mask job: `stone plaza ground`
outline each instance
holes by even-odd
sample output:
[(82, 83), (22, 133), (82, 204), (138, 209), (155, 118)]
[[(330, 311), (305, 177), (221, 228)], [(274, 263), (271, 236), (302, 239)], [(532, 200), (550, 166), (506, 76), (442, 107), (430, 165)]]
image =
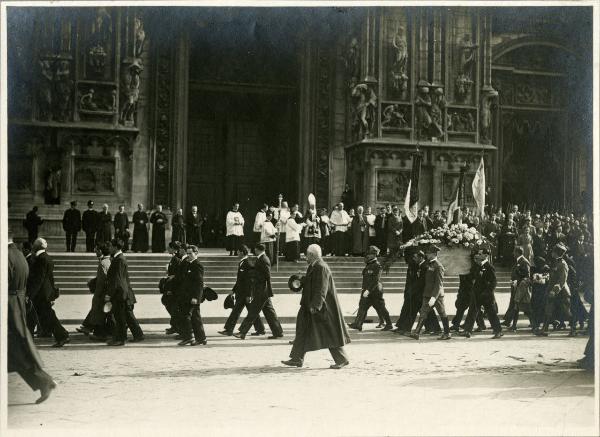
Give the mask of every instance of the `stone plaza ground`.
[[(579, 371), (574, 362), (581, 357), (587, 337), (568, 338), (564, 331), (545, 338), (534, 337), (525, 330), (516, 334), (507, 333), (502, 340), (491, 340), (489, 330), (470, 339), (458, 338), (443, 342), (426, 335), (419, 342), (387, 332), (378, 332), (371, 323), (362, 333), (352, 332), (352, 343), (346, 348), (352, 364), (341, 370), (330, 370), (331, 358), (326, 350), (307, 354), (304, 368), (288, 368), (279, 363), (289, 355), (294, 324), (284, 324), (285, 336), (282, 340), (269, 340), (265, 337), (249, 337), (244, 341), (216, 334), (222, 325), (207, 325), (208, 346), (180, 347), (163, 333), (165, 326), (145, 324), (146, 341), (115, 349), (91, 342), (81, 334), (72, 334), (72, 342), (62, 349), (52, 349), (50, 339), (37, 341), (47, 370), (59, 384), (50, 399), (41, 405), (35, 405), (36, 396), (16, 374), (8, 374), (8, 425), (12, 435), (30, 435), (38, 432), (44, 435), (117, 435), (116, 431), (127, 430), (127, 435), (240, 435), (328, 435), (597, 435), (593, 372)], [(77, 325), (67, 325), (72, 333)]]

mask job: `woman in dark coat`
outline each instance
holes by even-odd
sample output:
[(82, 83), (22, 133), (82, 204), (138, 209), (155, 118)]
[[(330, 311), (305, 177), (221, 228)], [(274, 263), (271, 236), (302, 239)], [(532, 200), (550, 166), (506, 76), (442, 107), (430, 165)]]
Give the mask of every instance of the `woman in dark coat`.
[(328, 266), (321, 257), (321, 250), (318, 245), (314, 244), (307, 248), (306, 258), (309, 265), (307, 272), (302, 281), (303, 287), (299, 310), (296, 322), (296, 334), (289, 360), (281, 362), (289, 366), (302, 367), (304, 358), (306, 352), (328, 348), (335, 362), (330, 368), (338, 369), (350, 364), (343, 348), (344, 345), (350, 343), (350, 338), (344, 322), (343, 314), (338, 301), (336, 290), (331, 272)]
[(149, 221), (148, 215), (144, 210), (142, 204), (138, 204), (138, 211), (134, 212), (132, 220), (134, 225), (133, 235), (132, 250), (135, 252), (147, 252), (149, 244), (148, 243), (149, 238), (147, 225)]
[(162, 211), (162, 205), (157, 205), (157, 210), (151, 215), (150, 220), (152, 224), (152, 253), (160, 253), (164, 252), (166, 248), (165, 237), (165, 227), (168, 221), (166, 215)]
[(35, 403), (40, 403), (46, 400), (56, 385), (50, 376), (42, 368), (43, 364), (26, 323), (25, 313), (26, 287), (29, 269), (26, 259), (9, 236), (8, 253), (8, 302), (7, 321), (7, 372), (17, 372), (34, 391), (41, 390), (41, 396)]
[(174, 214), (171, 220), (172, 232), (171, 242), (177, 241), (181, 243), (186, 243), (186, 239), (185, 224), (182, 209), (178, 209), (176, 214)]

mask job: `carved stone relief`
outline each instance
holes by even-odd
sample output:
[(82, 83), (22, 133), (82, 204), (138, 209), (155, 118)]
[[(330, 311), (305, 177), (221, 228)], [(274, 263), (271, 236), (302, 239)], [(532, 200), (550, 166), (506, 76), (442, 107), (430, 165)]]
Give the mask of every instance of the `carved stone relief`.
[(363, 82), (357, 85), (352, 89), (353, 107), (352, 127), (353, 135), (356, 140), (361, 140), (372, 136), (376, 134), (375, 129), (375, 125), (377, 105), (377, 98), (373, 84)]
[(384, 131), (391, 131), (401, 129), (411, 129), (411, 106), (407, 105), (395, 104), (391, 103), (382, 105), (381, 124)]
[(406, 193), (406, 188), (408, 184), (408, 180), (410, 177), (410, 171), (386, 170), (377, 170), (376, 202), (398, 202), (403, 199)]
[(467, 133), (472, 133), (476, 132), (476, 111), (458, 108), (453, 108), (448, 111), (449, 124), (448, 125), (448, 130), (452, 132)]

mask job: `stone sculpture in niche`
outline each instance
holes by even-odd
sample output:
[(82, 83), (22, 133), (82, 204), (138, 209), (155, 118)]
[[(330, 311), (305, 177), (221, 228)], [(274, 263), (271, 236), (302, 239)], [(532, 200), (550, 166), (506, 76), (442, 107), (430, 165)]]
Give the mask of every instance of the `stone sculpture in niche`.
[(488, 88), (482, 88), (481, 105), (481, 117), (480, 136), (481, 142), (488, 144), (491, 142), (491, 137), (492, 107), (496, 100), (498, 96), (498, 92), (489, 86)]
[(352, 92), (352, 96), (355, 101), (354, 107), (353, 132), (356, 138), (360, 140), (372, 135), (375, 119), (375, 113), (377, 106), (377, 96), (371, 87), (366, 83), (360, 83), (353, 88)]
[(80, 108), (86, 110), (90, 110), (94, 111), (98, 109), (97, 105), (94, 101), (94, 96), (95, 92), (93, 88), (90, 88), (87, 93), (83, 94), (81, 98), (80, 99)]
[(469, 96), (473, 82), (472, 77), (472, 72), (475, 61), (477, 45), (472, 42), (470, 34), (465, 34), (462, 41), (460, 42), (459, 51), (460, 52), (459, 59), (459, 73), (455, 81), (456, 92), (455, 93), (458, 101), (465, 101)]
[(394, 62), (392, 66), (393, 88), (399, 94), (401, 99), (405, 100), (407, 97), (408, 81), (408, 77), (406, 73), (406, 69), (408, 60), (408, 47), (405, 34), (405, 29), (401, 26), (399, 26), (392, 40), (392, 44), (395, 53)]
[(343, 57), (344, 63), (346, 70), (348, 85), (352, 91), (359, 79), (360, 73), (360, 52), (358, 40), (355, 36), (351, 40), (346, 53)]
[(51, 61), (47, 60), (39, 60), (40, 74), (40, 78), (38, 90), (38, 118), (41, 120), (50, 120), (52, 116), (53, 91), (54, 74)]
[(138, 58), (142, 55), (144, 47), (145, 39), (145, 32), (143, 27), (143, 23), (140, 18), (136, 17), (134, 21), (134, 32), (135, 36), (134, 45), (134, 57)]
[(430, 84), (424, 80), (420, 80), (417, 85), (417, 95), (415, 99), (416, 121), (417, 138), (428, 138), (429, 129), (432, 123), (431, 111), (432, 103), (431, 97), (429, 93), (429, 88)]
[(121, 109), (121, 112), (119, 120), (121, 124), (128, 126), (134, 126), (135, 122), (135, 116), (137, 108), (137, 103), (139, 98), (140, 74), (143, 69), (140, 60), (135, 59), (128, 67), (124, 69), (123, 86), (125, 101)]
[(442, 87), (436, 87), (434, 90), (432, 99), (431, 100), (431, 123), (429, 131), (431, 137), (439, 139), (444, 137), (444, 112), (446, 105), (446, 100), (444, 96), (444, 91)]
[(70, 77), (70, 62), (63, 60), (58, 62), (55, 74), (55, 84), (54, 88), (56, 95), (56, 104), (55, 111), (57, 120), (62, 122), (69, 121), (71, 114), (71, 99), (73, 87), (73, 82)]
[(97, 9), (96, 16), (92, 23), (90, 39), (90, 46), (88, 52), (88, 65), (92, 73), (100, 76), (104, 74), (109, 45), (113, 32), (112, 19), (106, 8), (101, 7)]
[(385, 107), (382, 114), (383, 115), (383, 119), (381, 123), (382, 127), (397, 128), (404, 128), (408, 126), (408, 123), (406, 119), (406, 110), (403, 108), (396, 104), (392, 104)]

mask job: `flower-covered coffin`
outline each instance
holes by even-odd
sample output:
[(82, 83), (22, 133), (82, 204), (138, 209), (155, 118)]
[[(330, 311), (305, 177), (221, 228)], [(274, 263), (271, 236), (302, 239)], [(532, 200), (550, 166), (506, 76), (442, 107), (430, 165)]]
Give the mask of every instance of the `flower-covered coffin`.
[(470, 228), (465, 224), (454, 224), (449, 226), (447, 225), (429, 231), (416, 237), (408, 243), (412, 246), (425, 246), (429, 244), (435, 244), (439, 246), (441, 250), (438, 254), (438, 259), (445, 269), (445, 276), (452, 276), (469, 273), (472, 261), (471, 256), (473, 250), (485, 244), (485, 238), (474, 228)]

